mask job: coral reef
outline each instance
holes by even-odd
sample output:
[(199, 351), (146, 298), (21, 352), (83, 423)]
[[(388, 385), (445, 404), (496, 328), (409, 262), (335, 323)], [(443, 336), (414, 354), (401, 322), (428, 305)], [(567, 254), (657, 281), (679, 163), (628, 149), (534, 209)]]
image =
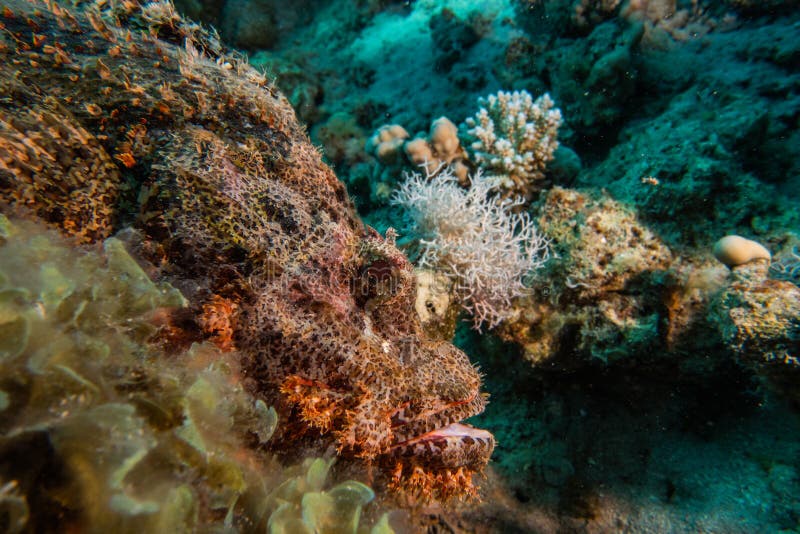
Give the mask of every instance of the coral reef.
[[(400, 528), (396, 514), (379, 518), (384, 504), (479, 494), (483, 500), (412, 507), (412, 532), (790, 532), (798, 530), (798, 330), (800, 309), (798, 243), (800, 45), (797, 0), (529, 0), (353, 1), (181, 0), (179, 7), (219, 27), (226, 42), (247, 50), (259, 73), (222, 48), (215, 33), (182, 21), (168, 3), (119, 0), (35, 5), (9, 0), (0, 15), (0, 202), (2, 213), (45, 221), (84, 253), (133, 256), (142, 268), (127, 272), (137, 287), (163, 289), (176, 300), (132, 321), (132, 327), (154, 337), (136, 357), (164, 356), (144, 370), (181, 378), (173, 392), (185, 420), (206, 421), (201, 401), (228, 393), (246, 408), (274, 406), (279, 422), (265, 443), (236, 418), (221, 446), (212, 428), (197, 431), (220, 459), (232, 449), (249, 462), (240, 472), (269, 472), (268, 490), (241, 490), (240, 477), (209, 490), (202, 484), (218, 480), (192, 461), (187, 487), (200, 525), (293, 531), (352, 530), (360, 514), (379, 528)], [(11, 525), (21, 525), (60, 478), (36, 491), (8, 476), (0, 480), (0, 501)], [(489, 104), (486, 94), (534, 107), (527, 95), (550, 95), (562, 112), (557, 129)], [(106, 493), (134, 504), (142, 521), (175, 508), (167, 501), (156, 511), (130, 474)], [(480, 487), (473, 482), (495, 444), (490, 434), (458, 422), (486, 406), (477, 371), (449, 341), (452, 337), (480, 366), (493, 402), (472, 421), (493, 431), (499, 440)], [(16, 298), (0, 321), (0, 351), (17, 351), (25, 331), (16, 314), (30, 302)], [(549, 246), (550, 258), (525, 280), (527, 227)], [(196, 451), (196, 434), (148, 428), (149, 414), (140, 413), (146, 442), (152, 435)], [(158, 479), (169, 492), (172, 466), (188, 463), (160, 444)], [(500, 323), (482, 334), (457, 320), (468, 309)], [(16, 390), (0, 388), (0, 415), (12, 418)], [(470, 187), (469, 174), (505, 176), (505, 192), (480, 178)], [(212, 389), (194, 388), (197, 353)], [(527, 128), (541, 133), (533, 149), (521, 149)], [(435, 269), (416, 269), (398, 250), (398, 245), (415, 258)], [(69, 363), (94, 384), (114, 383)], [(323, 151), (312, 147), (289, 105)], [(251, 497), (264, 505), (250, 523)], [(444, 117), (473, 119), (460, 130)], [(122, 415), (124, 435), (140, 423)], [(401, 185), (404, 172), (420, 170), (424, 173)], [(129, 402), (115, 390), (112, 403)], [(485, 116), (474, 114), (480, 96)]]
[[(737, 227), (762, 234), (769, 227), (788, 227), (796, 216), (780, 194), (763, 194), (775, 190), (775, 185), (758, 180), (753, 174), (744, 170), (738, 155), (759, 138), (769, 112), (745, 95), (738, 95), (727, 104), (719, 88), (698, 90), (692, 89), (673, 98), (665, 111), (655, 118), (628, 126), (621, 134), (622, 142), (611, 150), (608, 158), (589, 174), (579, 177), (578, 182), (584, 185), (602, 184), (614, 197), (637, 207), (642, 217), (672, 246), (706, 246), (707, 235), (725, 235)], [(711, 116), (697, 115), (697, 107), (718, 110)], [(647, 148), (659, 145), (658, 151)]]
[(800, 398), (797, 393), (800, 379), (800, 288), (791, 282), (767, 279), (769, 259), (757, 258), (746, 263), (733, 267), (729, 284), (715, 298), (710, 307), (708, 319), (718, 330), (727, 347), (743, 365), (747, 366), (766, 379), (769, 385), (790, 398), (796, 404), (800, 405)]
[(478, 100), (480, 108), (474, 117), (466, 118), (466, 135), (474, 162), (492, 176), (498, 177), (502, 182), (504, 193), (510, 196), (521, 196), (528, 200), (540, 189), (547, 163), (553, 159), (553, 154), (558, 147), (557, 132), (562, 121), (561, 113), (547, 93), (534, 100), (527, 91), (501, 92)]
[(435, 177), (410, 174), (393, 197), (393, 202), (405, 208), (412, 233), (419, 236), (420, 256), (418, 262), (421, 267), (436, 270), (453, 279), (455, 284), (453, 291), (462, 307), (472, 315), (474, 327), (493, 328), (509, 317), (512, 309), (512, 300), (528, 293), (526, 282), (548, 259), (547, 241), (539, 233), (527, 213), (512, 214), (512, 210), (521, 204), (523, 200), (512, 201), (490, 196), (502, 187), (498, 178), (473, 175), (468, 190), (463, 190), (449, 168)]
[[(508, 46), (505, 77), (510, 78), (516, 87), (534, 87), (543, 93), (546, 89), (559, 104), (568, 126), (561, 138), (571, 145), (600, 144), (631, 111), (629, 102), (636, 96), (639, 71), (639, 49), (644, 33), (643, 23), (629, 21), (617, 15), (618, 5), (603, 6), (608, 2), (564, 2), (560, 0), (540, 1), (529, 10), (526, 2), (519, 2), (518, 12), (520, 23), (526, 28), (526, 35)], [(534, 56), (518, 51), (530, 49)]]
[(553, 245), (553, 257), (539, 274), (538, 280), (526, 300), (517, 303), (514, 319), (501, 327), (500, 336), (523, 345), (525, 357), (536, 364), (554, 358), (569, 366), (575, 365), (582, 355), (608, 362), (638, 353), (660, 341), (659, 324), (663, 321), (654, 302), (660, 300), (662, 282), (672, 262), (672, 253), (657, 237), (640, 223), (634, 213), (607, 197), (596, 198), (581, 192), (554, 187), (541, 202), (537, 224), (540, 231)]
[(445, 8), (430, 18), (429, 24), (430, 28), (436, 68), (442, 70), (450, 70), (454, 64), (460, 60), (469, 49), (480, 41), (479, 30), (475, 27), (480, 25), (480, 19), (474, 12), (467, 22), (458, 17), (452, 10)]
[[(521, 197), (528, 201), (541, 189), (547, 163), (551, 161), (558, 146), (557, 131), (561, 123), (561, 114), (547, 94), (534, 100), (526, 91), (510, 93), (502, 92), (477, 100), (480, 108), (474, 117), (467, 118), (460, 131), (447, 117), (440, 117), (432, 122), (427, 137), (419, 135), (411, 139), (406, 129), (399, 125), (382, 125), (366, 143), (366, 150), (378, 159), (380, 164), (372, 181), (376, 191), (391, 190), (399, 174), (409, 166), (422, 169), (429, 178), (437, 175), (448, 165), (463, 187), (468, 186), (470, 169), (477, 165), (498, 182), (498, 189), (507, 198)], [(465, 140), (470, 153), (462, 147), (459, 132)]]
[[(431, 513), (429, 530), (492, 532), (617, 531), (796, 531), (798, 423), (792, 358), (795, 323), (796, 248), (798, 172), (798, 51), (796, 2), (720, 0), (501, 0), (383, 3), (370, 13), (360, 4), (327, 0), (307, 27), (278, 42), (265, 66), (293, 62), (316, 96), (313, 105), (317, 124), (343, 112), (367, 133), (385, 124), (402, 124), (407, 135), (374, 160), (351, 155), (342, 160), (339, 139), (321, 139), (364, 217), (380, 231), (397, 224), (401, 211), (385, 202), (412, 161), (400, 149), (419, 131), (418, 163), (434, 159), (428, 126), (435, 117), (473, 117), (475, 99), (502, 90), (551, 95), (563, 114), (555, 152), (525, 209), (551, 242), (552, 255), (524, 296), (512, 300), (508, 319), (492, 332), (468, 336), (458, 327), (455, 336), (482, 366), (493, 400), (479, 420), (499, 435), (484, 505)], [(745, 282), (712, 256), (713, 242), (731, 233), (756, 241), (774, 254), (768, 278)], [(416, 300), (428, 334), (438, 337), (451, 335), (450, 318), (459, 306), (447, 283), (438, 284), (426, 272)], [(399, 242), (419, 254), (422, 235), (407, 225)], [(471, 157), (460, 161), (473, 173), (488, 164)], [(501, 344), (492, 333), (515, 343)]]
[(709, 367), (688, 369), (679, 358), (655, 358), (607, 365), (595, 362), (561, 373), (546, 363), (533, 368), (519, 357), (518, 349), (484, 336), (470, 340), (486, 378), (486, 386), (492, 393), (492, 401), (477, 421), (494, 430), (498, 443), (491, 465), (496, 473), (483, 487), (488, 493), (481, 506), (472, 506), (455, 517), (442, 514), (453, 525), (479, 525), (478, 532), (616, 532), (621, 528), (639, 532), (747, 532), (758, 531), (777, 532), (796, 529), (800, 504), (795, 497), (800, 487), (796, 458), (799, 451), (800, 420), (773, 396), (752, 395), (755, 385), (746, 372), (707, 349), (694, 356)]
[[(375, 478), (419, 498), (448, 497), (472, 492), (471, 476), (485, 465), (494, 444), (490, 433), (455, 423), (481, 411), (485, 403), (478, 374), (464, 353), (447, 343), (426, 338), (414, 310), (413, 268), (389, 239), (361, 226), (341, 184), (322, 162), (286, 100), (267, 79), (237, 57), (225, 54), (213, 35), (180, 19), (167, 3), (102, 2), (73, 12), (57, 5), (41, 5), (35, 10), (14, 4), (3, 13), (4, 40), (0, 49), (0, 120), (11, 126), (14, 118), (54, 113), (56, 122), (76, 121), (99, 141), (97, 162), (115, 161), (106, 154), (116, 154), (116, 173), (103, 172), (84, 178), (121, 191), (108, 212), (108, 196), (94, 196), (84, 203), (69, 204), (72, 191), (50, 186), (42, 195), (35, 185), (50, 181), (50, 167), (23, 167), (44, 136), (30, 138), (25, 151), (6, 151), (0, 182), (0, 197), (8, 213), (34, 214), (68, 235), (93, 236), (81, 231), (88, 213), (103, 216), (90, 227), (118, 229), (132, 223), (142, 234), (132, 249), (155, 266), (147, 274), (178, 287), (191, 304), (180, 313), (167, 314), (176, 350), (195, 340), (209, 339), (238, 354), (247, 393), (274, 405), (286, 422), (271, 443), (288, 456), (309, 455), (333, 445), (344, 459), (383, 468)], [(4, 146), (15, 146), (19, 130), (5, 127), (0, 133)], [(54, 202), (75, 211), (63, 216), (47, 209)], [(27, 43), (32, 24), (44, 38)], [(28, 186), (33, 193), (21, 202), (16, 192)], [(61, 224), (64, 219), (79, 221), (76, 228)], [(46, 145), (57, 155), (59, 144)], [(57, 99), (59, 109), (47, 104)]]
[(405, 128), (396, 124), (384, 125), (377, 129), (366, 143), (366, 150), (379, 161), (372, 171), (370, 178), (372, 200), (377, 204), (385, 203), (390, 200), (391, 193), (397, 186), (398, 180), (409, 168), (420, 169), (429, 177), (435, 176), (448, 166), (463, 186), (468, 184), (469, 163), (466, 158), (467, 154), (461, 145), (456, 125), (445, 116), (432, 121), (427, 137), (421, 133), (411, 139)]
[(352, 116), (343, 112), (331, 115), (325, 122), (317, 126), (312, 134), (323, 143), (326, 158), (335, 169), (344, 165), (350, 166), (367, 159), (363, 149), (366, 137), (363, 131)]

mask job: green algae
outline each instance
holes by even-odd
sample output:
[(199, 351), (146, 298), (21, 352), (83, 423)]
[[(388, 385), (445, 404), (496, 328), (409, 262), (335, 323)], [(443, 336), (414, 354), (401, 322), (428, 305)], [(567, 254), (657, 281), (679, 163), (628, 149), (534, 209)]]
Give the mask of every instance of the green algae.
[(224, 353), (210, 344), (196, 344), (179, 354), (167, 353), (158, 342), (159, 326), (150, 319), (155, 314), (187, 305), (183, 295), (168, 283), (154, 283), (127, 250), (122, 239), (108, 238), (98, 247), (78, 247), (39, 225), (0, 217), (0, 495), (0, 513), (9, 532), (68, 530), (99, 532), (173, 532), (266, 530), (300, 533), (292, 525), (302, 524), (312, 532), (359, 532), (360, 512), (375, 494), (361, 483), (349, 481), (325, 490), (332, 460), (310, 459), (300, 467), (284, 468), (263, 448), (279, 424), (276, 411), (244, 391), (235, 353)]
[(365, 532), (372, 534), (383, 534), (393, 532), (388, 522), (388, 515), (384, 514), (370, 530), (360, 524), (361, 513), (364, 506), (371, 502), (375, 496), (373, 490), (362, 483), (351, 480), (340, 483), (327, 490), (323, 490), (333, 463), (332, 459), (307, 459), (302, 465), (294, 467), (295, 476), (288, 479), (273, 492), (269, 499), (278, 506), (269, 519), (268, 525), (270, 534), (311, 534), (315, 533), (338, 534), (353, 534)]

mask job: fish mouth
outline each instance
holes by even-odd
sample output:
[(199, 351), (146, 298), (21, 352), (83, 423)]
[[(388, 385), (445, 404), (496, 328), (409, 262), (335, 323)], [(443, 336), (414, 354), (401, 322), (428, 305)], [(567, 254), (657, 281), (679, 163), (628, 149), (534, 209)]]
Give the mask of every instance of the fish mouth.
[(487, 431), (464, 423), (451, 423), (400, 442), (395, 443), (384, 456), (384, 461), (391, 475), (389, 487), (417, 502), (425, 502), (432, 499), (447, 501), (453, 498), (478, 498), (478, 491), (473, 479), (475, 475), (481, 473), (488, 462), (495, 445), (494, 436)]
[(431, 470), (452, 469), (463, 468), (472, 471), (480, 471), (487, 463), (493, 451), (495, 444), (494, 436), (486, 430), (461, 422), (457, 422), (443, 426), (405, 440), (397, 442), (389, 448), (387, 455), (399, 460), (410, 461)]
[(422, 442), (440, 439), (451, 439), (455, 438), (467, 440), (481, 440), (487, 442), (494, 440), (493, 435), (487, 431), (465, 423), (453, 423), (443, 427), (439, 428), (402, 442), (395, 444), (392, 449), (399, 447), (411, 445)]
[(427, 470), (457, 469), (462, 468), (477, 472), (482, 470), (487, 463), (495, 445), (495, 440), (491, 433), (463, 422), (466, 419), (482, 412), (487, 400), (487, 395), (475, 392), (465, 398), (444, 402), (437, 407), (432, 407), (425, 411), (406, 405), (399, 407), (392, 416), (393, 443), (389, 447), (384, 456), (420, 466)]
[(393, 435), (393, 446), (412, 441), (417, 438), (461, 422), (483, 412), (489, 395), (476, 392), (465, 398), (447, 402), (425, 409), (420, 409), (411, 405), (405, 404), (396, 409), (391, 417), (391, 424)]

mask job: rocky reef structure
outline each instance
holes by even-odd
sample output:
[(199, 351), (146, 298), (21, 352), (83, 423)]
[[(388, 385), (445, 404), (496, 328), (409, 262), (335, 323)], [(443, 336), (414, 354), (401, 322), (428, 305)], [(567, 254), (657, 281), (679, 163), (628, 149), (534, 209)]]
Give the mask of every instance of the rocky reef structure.
[(147, 264), (148, 277), (179, 289), (189, 306), (166, 314), (157, 338), (172, 350), (182, 350), (192, 342), (211, 341), (221, 350), (238, 353), (245, 391), (277, 409), (282, 420), (272, 444), (289, 455), (308, 455), (331, 446), (354, 465), (376, 466), (374, 484), (389, 485), (414, 498), (445, 498), (473, 493), (472, 476), (486, 465), (494, 444), (490, 433), (459, 423), (484, 409), (479, 375), (462, 351), (425, 335), (414, 310), (415, 280), (411, 265), (395, 246), (392, 233), (385, 238), (360, 223), (342, 185), (309, 141), (287, 101), (268, 80), (235, 55), (226, 55), (213, 34), (180, 19), (169, 3), (100, 2), (72, 12), (56, 4), (9, 4), (2, 15), (0, 86), (0, 199), (5, 213), (35, 218), (88, 245), (127, 227), (135, 227), (141, 236), (128, 244), (134, 256)]
[(539, 207), (538, 227), (554, 248), (552, 257), (525, 298), (518, 301), (513, 315), (500, 329), (500, 336), (522, 345), (525, 357), (535, 364), (542, 364), (551, 359), (558, 359), (565, 366), (581, 365), (588, 359), (597, 359), (608, 363), (645, 350), (661, 342), (659, 308), (652, 304), (659, 301), (664, 279), (673, 262), (672, 252), (636, 218), (636, 214), (606, 196), (595, 196), (577, 191), (556, 187), (549, 191)]
[(789, 281), (768, 278), (769, 259), (758, 258), (751, 261), (732, 267), (729, 283), (714, 299), (710, 306), (709, 321), (720, 334), (728, 350), (735, 354), (739, 362), (764, 378), (767, 386), (776, 389), (780, 394), (788, 397), (796, 406), (800, 404), (800, 397), (797, 392), (800, 381), (800, 287)]

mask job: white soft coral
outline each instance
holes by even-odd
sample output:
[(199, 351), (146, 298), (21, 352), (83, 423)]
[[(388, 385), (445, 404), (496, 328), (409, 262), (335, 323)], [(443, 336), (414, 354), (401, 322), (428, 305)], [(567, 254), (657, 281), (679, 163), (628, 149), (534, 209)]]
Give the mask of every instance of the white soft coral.
[(492, 328), (508, 317), (512, 310), (512, 300), (527, 293), (526, 278), (546, 261), (548, 254), (547, 240), (539, 234), (527, 212), (513, 213), (513, 209), (522, 203), (522, 199), (503, 199), (493, 194), (500, 184), (496, 178), (484, 177), (480, 172), (473, 176), (471, 186), (466, 190), (460, 186), (449, 167), (432, 179), (416, 173), (406, 175), (406, 180), (394, 194), (393, 203), (403, 206), (406, 210), (412, 231), (420, 237), (421, 253), (419, 261), (420, 266), (438, 269), (456, 281), (457, 294), (463, 307), (472, 314), (476, 328), (485, 325)]

